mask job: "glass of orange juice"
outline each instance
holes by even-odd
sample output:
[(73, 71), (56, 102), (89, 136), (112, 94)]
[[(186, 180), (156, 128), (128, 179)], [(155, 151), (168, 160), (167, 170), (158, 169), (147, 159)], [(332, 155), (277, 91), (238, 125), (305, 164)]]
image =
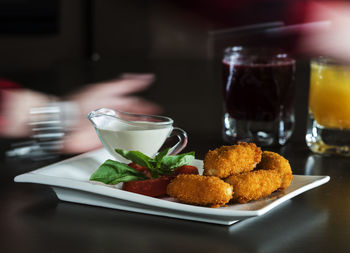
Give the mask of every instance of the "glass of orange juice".
[(308, 146), (313, 152), (323, 154), (337, 154), (350, 156), (350, 66), (338, 63), (333, 60), (323, 57), (319, 57), (311, 61), (310, 89), (309, 96), (308, 121), (307, 126), (306, 142)]

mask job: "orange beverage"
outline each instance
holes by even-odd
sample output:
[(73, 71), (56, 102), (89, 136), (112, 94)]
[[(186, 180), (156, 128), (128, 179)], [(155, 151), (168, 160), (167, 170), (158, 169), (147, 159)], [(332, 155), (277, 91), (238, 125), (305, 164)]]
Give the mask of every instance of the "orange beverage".
[(350, 66), (335, 63), (334, 61), (321, 57), (311, 62), (310, 90), (309, 97), (309, 108), (307, 129), (306, 138), (306, 142), (311, 151), (322, 154), (337, 154), (350, 156)]
[(325, 63), (311, 62), (311, 74), (309, 100), (309, 109), (313, 115), (317, 123), (322, 126), (331, 128), (350, 129), (350, 67), (346, 66), (330, 64)]

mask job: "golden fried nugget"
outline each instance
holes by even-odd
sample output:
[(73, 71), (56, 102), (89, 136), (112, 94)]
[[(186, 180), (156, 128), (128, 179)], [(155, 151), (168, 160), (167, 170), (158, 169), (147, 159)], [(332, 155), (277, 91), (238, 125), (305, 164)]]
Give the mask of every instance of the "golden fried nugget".
[(225, 178), (233, 174), (237, 174), (245, 171), (249, 171), (254, 169), (256, 165), (260, 162), (262, 150), (253, 143), (240, 142), (240, 143), (230, 146), (222, 146), (212, 151), (210, 149), (205, 156), (204, 161), (204, 175), (216, 176), (220, 178)]
[(262, 158), (260, 163), (257, 165), (257, 169), (268, 170), (274, 170), (278, 172), (280, 174), (282, 181), (280, 188), (281, 189), (286, 189), (290, 184), (293, 178), (291, 166), (290, 167), (289, 161), (282, 156), (276, 153), (269, 151), (264, 151), (262, 154)]
[(217, 207), (222, 206), (229, 202), (233, 194), (231, 185), (216, 177), (210, 176), (205, 176), (189, 174), (179, 174), (175, 179), (171, 181), (167, 188), (167, 194), (177, 199), (181, 202), (191, 204), (206, 206)]
[(278, 172), (273, 170), (256, 170), (248, 172), (244, 172), (240, 174), (232, 175), (224, 180), (233, 186), (233, 190), (234, 192), (232, 200), (236, 201), (240, 203), (244, 203), (248, 202), (252, 200), (257, 200), (261, 198), (269, 195), (280, 187), (282, 181), (280, 176)]

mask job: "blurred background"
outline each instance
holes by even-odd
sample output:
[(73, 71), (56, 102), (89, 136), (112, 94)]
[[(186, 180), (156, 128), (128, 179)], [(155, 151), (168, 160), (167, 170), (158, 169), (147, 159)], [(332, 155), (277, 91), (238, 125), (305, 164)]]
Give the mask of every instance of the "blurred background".
[[(0, 53), (2, 57), (0, 64), (0, 71), (5, 76), (9, 76), (16, 71), (15, 78), (19, 78), (17, 73), (27, 73), (23, 80), (24, 84), (39, 89), (41, 85), (32, 83), (28, 77), (47, 78), (46, 82), (68, 86), (87, 81), (75, 71), (67, 75), (63, 69), (68, 69), (67, 64), (74, 64), (90, 61), (106, 61), (124, 62), (126, 58), (125, 69), (132, 71), (129, 66), (138, 70), (136, 66), (150, 59), (206, 59), (215, 57), (217, 53), (222, 56), (221, 48), (216, 52), (217, 43), (221, 46), (223, 39), (211, 35), (212, 31), (228, 28), (265, 22), (283, 22), (287, 24), (302, 22), (303, 16), (303, 8), (298, 7), (298, 3), (302, 7), (306, 0), (262, 1), (234, 1), (234, 4), (224, 0), (214, 1), (185, 0), (175, 1), (139, 0), (79, 0), (75, 1), (61, 0), (0, 0), (0, 38), (1, 42)], [(115, 67), (112, 75), (124, 71)], [(46, 85), (45, 90), (52, 89), (56, 85)], [(234, 41), (229, 39), (224, 46), (231, 45)], [(133, 63), (128, 65), (129, 61)]]
[[(221, 142), (222, 114), (220, 61), (225, 47), (229, 46), (250, 44), (264, 46), (276, 46), (295, 51), (299, 34), (294, 31), (290, 33), (263, 34), (259, 31), (252, 34), (226, 32), (233, 28), (263, 23), (274, 26), (299, 24), (308, 21), (308, 0), (272, 0), (238, 1), (181, 0), (175, 1), (141, 0), (49, 0), (0, 0), (0, 78), (17, 83), (26, 88), (56, 96), (64, 96), (77, 89), (91, 83), (96, 83), (116, 77), (123, 73), (154, 73), (156, 77), (154, 84), (148, 89), (141, 91), (141, 95), (162, 107), (162, 114), (175, 118), (175, 124), (190, 132), (190, 140), (189, 149), (196, 149), (202, 143), (191, 143), (191, 135), (198, 139), (203, 138), (214, 146)], [(297, 108), (294, 141), (304, 142), (305, 121), (307, 109), (308, 75), (308, 57), (297, 55), (296, 100), (301, 105)]]

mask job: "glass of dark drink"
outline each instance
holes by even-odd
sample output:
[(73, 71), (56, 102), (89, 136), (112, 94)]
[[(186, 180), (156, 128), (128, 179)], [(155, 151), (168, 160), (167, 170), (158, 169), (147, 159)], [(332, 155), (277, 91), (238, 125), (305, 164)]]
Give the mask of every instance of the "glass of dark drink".
[(261, 146), (284, 145), (291, 135), (293, 131), (294, 124), (293, 99), (294, 95), (295, 61), (284, 52), (277, 50), (265, 48), (230, 47), (225, 50), (224, 57), (222, 63), (223, 71), (224, 125), (223, 135), (225, 140), (231, 143), (240, 141), (253, 142)]

